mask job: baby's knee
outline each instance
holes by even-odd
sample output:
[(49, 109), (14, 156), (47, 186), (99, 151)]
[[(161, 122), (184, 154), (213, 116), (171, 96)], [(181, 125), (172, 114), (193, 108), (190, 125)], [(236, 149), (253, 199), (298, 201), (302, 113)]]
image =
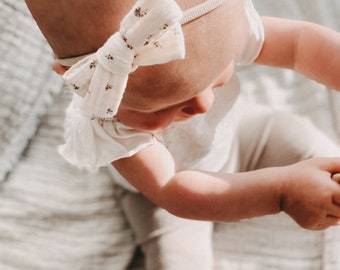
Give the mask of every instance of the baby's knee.
[(179, 227), (161, 233), (156, 237), (152, 237), (142, 244), (142, 249), (145, 256), (145, 261), (146, 269), (182, 270), (207, 270), (212, 269), (213, 262), (212, 245), (212, 222), (205, 222), (189, 220), (187, 222), (183, 222)]

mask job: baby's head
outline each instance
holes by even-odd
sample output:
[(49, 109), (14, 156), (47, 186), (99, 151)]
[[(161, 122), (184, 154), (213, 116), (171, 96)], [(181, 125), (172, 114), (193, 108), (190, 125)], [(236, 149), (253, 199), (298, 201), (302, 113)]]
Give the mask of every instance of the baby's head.
[[(144, 67), (140, 67), (134, 72), (130, 74), (126, 90), (117, 114), (117, 118), (124, 123), (136, 128), (146, 130), (155, 130), (166, 127), (170, 122), (183, 120), (196, 114), (206, 112), (210, 107), (214, 99), (212, 88), (224, 84), (230, 77), (233, 70), (233, 61), (243, 35), (245, 19), (242, 0), (226, 0), (224, 4), (211, 12), (182, 26), (186, 48), (186, 56), (184, 60), (177, 60), (164, 64)], [(71, 1), (65, 0), (56, 1), (46, 0), (46, 5), (52, 10), (45, 16), (35, 16), (39, 25), (57, 56), (61, 58), (76, 56), (96, 51), (112, 34), (118, 31), (121, 20), (130, 10), (136, 1), (130, 0), (119, 1), (103, 0), (86, 1), (82, 0)], [(196, 5), (204, 2), (204, 0), (177, 0), (178, 4), (184, 11)], [(38, 10), (31, 9), (34, 16), (45, 9), (41, 6)]]

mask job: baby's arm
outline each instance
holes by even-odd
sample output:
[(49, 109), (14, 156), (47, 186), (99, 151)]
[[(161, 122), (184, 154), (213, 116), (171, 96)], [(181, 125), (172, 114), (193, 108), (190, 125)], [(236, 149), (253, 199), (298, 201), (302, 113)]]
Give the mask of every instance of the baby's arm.
[(307, 22), (268, 17), (264, 17), (263, 22), (266, 36), (264, 46), (256, 62), (262, 64), (293, 69), (333, 89), (340, 90), (340, 82), (339, 78), (340, 70), (340, 33), (319, 25)]
[(340, 219), (340, 187), (336, 182), (331, 180), (332, 173), (340, 170), (340, 159), (313, 159), (285, 167), (268, 168), (249, 172), (232, 174), (214, 173), (194, 170), (188, 171), (178, 171), (171, 155), (161, 143), (146, 148), (132, 157), (115, 161), (113, 164), (126, 179), (154, 203), (179, 216), (192, 219), (220, 221), (229, 221), (277, 213), (283, 210), (293, 218), (300, 226), (310, 229), (322, 229), (338, 223)]

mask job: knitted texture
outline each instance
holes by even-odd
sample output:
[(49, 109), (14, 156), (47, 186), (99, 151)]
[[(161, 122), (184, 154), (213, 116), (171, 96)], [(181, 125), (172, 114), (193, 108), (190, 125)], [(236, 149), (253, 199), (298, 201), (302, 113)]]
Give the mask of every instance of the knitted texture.
[(7, 174), (12, 170), (36, 129), (39, 119), (39, 115), (43, 114), (48, 104), (51, 104), (53, 95), (59, 92), (63, 81), (55, 75), (51, 68), (51, 64), (53, 60), (52, 54), (48, 46), (27, 9), (24, 1), (8, 0), (2, 0), (0, 3), (0, 53), (1, 57), (0, 66), (0, 165), (0, 182), (4, 181)]

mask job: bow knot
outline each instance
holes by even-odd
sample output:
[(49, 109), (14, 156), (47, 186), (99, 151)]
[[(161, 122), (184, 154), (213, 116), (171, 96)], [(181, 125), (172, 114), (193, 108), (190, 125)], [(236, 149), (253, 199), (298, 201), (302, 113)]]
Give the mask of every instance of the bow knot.
[(172, 60), (184, 58), (185, 51), (183, 34), (181, 29), (180, 20), (183, 16), (182, 11), (174, 0), (138, 0), (134, 7), (125, 17), (122, 21), (120, 26), (120, 30), (109, 38), (105, 44), (96, 53), (85, 58), (70, 68), (64, 75), (65, 82), (73, 88), (76, 93), (83, 98), (82, 109), (96, 117), (107, 119), (112, 119), (116, 114), (125, 90), (129, 74), (140, 66), (159, 64), (168, 62)]
[[(110, 37), (102, 48), (99, 49), (96, 53), (97, 62), (108, 71), (112, 73), (125, 75), (129, 73), (133, 70), (132, 68), (135, 55), (135, 51), (128, 47), (128, 44), (124, 40), (119, 32)], [(116, 48), (113, 51), (112, 48)]]

